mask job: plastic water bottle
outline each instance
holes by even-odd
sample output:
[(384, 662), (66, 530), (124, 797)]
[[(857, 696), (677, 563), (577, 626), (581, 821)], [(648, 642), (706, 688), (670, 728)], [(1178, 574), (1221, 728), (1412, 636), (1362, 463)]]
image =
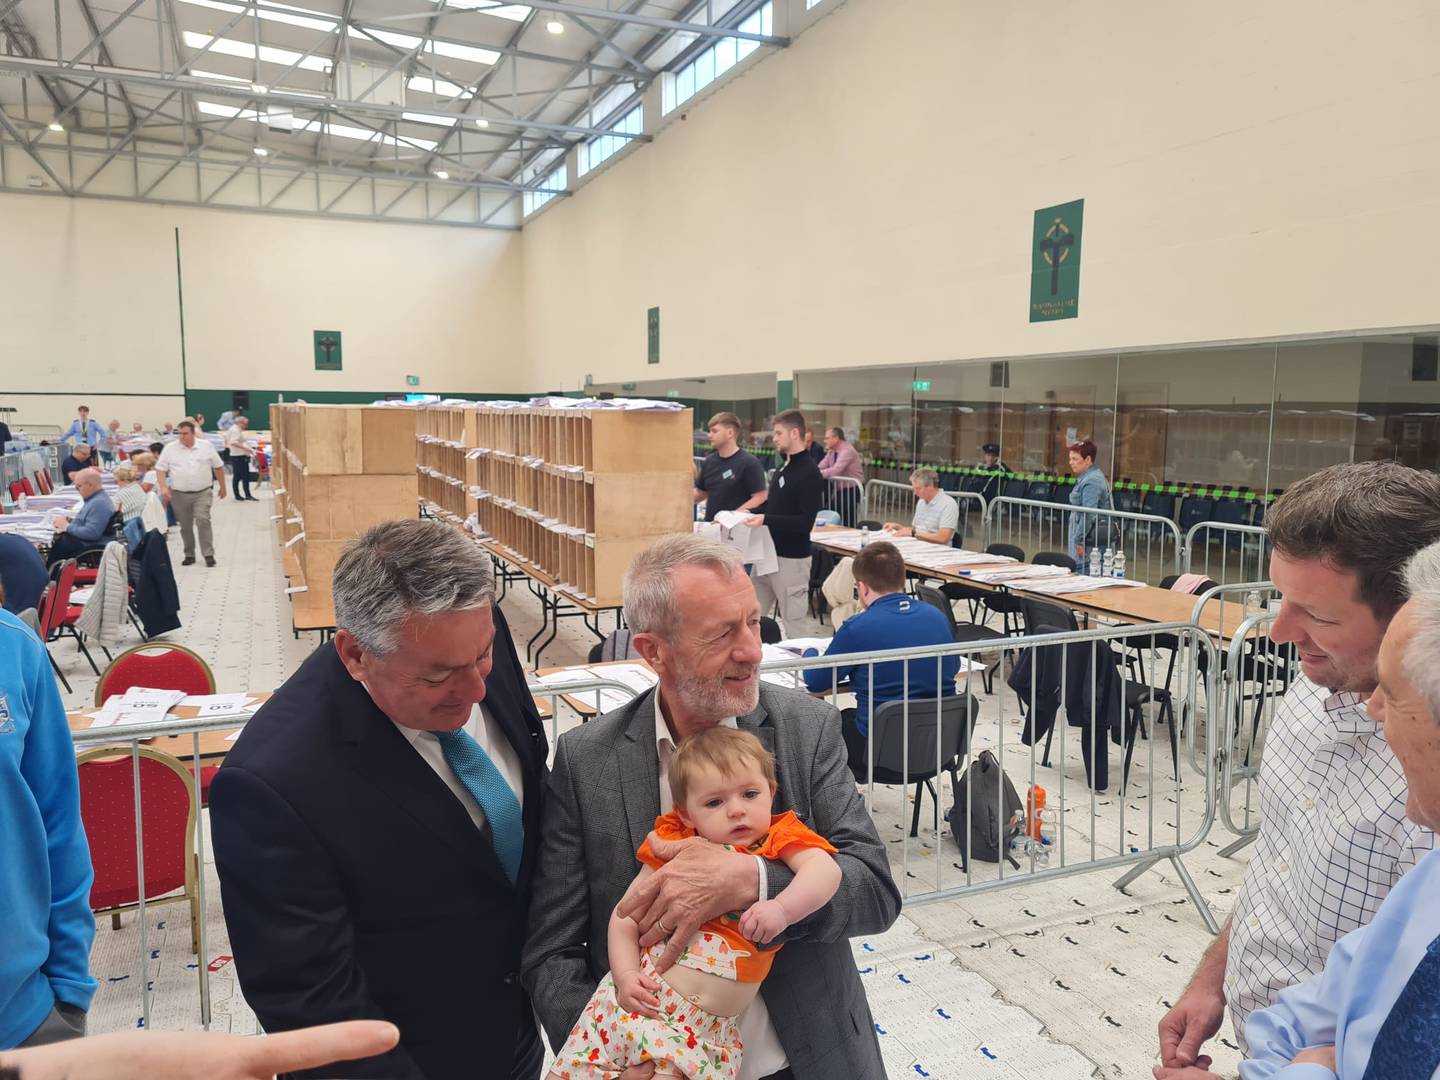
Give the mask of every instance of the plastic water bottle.
[(871, 531), (868, 525), (861, 528), (860, 546), (863, 548), (869, 544), (871, 537)]
[(1126, 556), (1123, 549), (1117, 549), (1113, 561), (1112, 571), (1115, 578), (1122, 579), (1126, 577)]
[(1114, 564), (1114, 554), (1112, 550), (1108, 548), (1104, 550), (1102, 557), (1102, 563), (1101, 576), (1107, 578), (1114, 576), (1113, 568)]
[(1251, 590), (1245, 595), (1244, 612), (1246, 618), (1262, 613), (1267, 609), (1259, 590)]
[(1099, 577), (1101, 573), (1101, 553), (1100, 549), (1092, 547), (1089, 553), (1089, 574), (1093, 577)]

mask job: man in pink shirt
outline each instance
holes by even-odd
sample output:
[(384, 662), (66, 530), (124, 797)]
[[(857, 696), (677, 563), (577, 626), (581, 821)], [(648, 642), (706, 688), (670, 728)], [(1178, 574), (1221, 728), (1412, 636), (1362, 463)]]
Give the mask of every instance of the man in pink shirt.
[(844, 525), (853, 526), (860, 490), (849, 484), (835, 484), (828, 481), (840, 478), (853, 479), (863, 486), (864, 480), (863, 466), (856, 450), (846, 440), (844, 430), (833, 426), (826, 431), (823, 441), (827, 452), (819, 466), (821, 474), (827, 481), (827, 496), (826, 505), (840, 513)]

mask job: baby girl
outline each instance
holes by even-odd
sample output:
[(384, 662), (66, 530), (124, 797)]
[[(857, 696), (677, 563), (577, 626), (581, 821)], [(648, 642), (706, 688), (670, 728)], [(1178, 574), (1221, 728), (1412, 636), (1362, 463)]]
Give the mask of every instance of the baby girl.
[[(608, 934), (609, 972), (596, 990), (553, 1065), (548, 1080), (597, 1080), (616, 1077), (628, 1066), (654, 1061), (657, 1077), (680, 1077), (686, 1080), (736, 1080), (742, 1052), (737, 1017), (755, 997), (779, 947), (762, 948), (790, 926), (827, 904), (838, 888), (842, 874), (832, 855), (837, 849), (798, 820), (793, 811), (771, 817), (776, 785), (773, 757), (753, 734), (718, 725), (682, 740), (670, 760), (669, 779), (675, 810), (657, 819), (655, 832), (667, 841), (696, 836), (725, 847), (783, 861), (795, 872), (792, 882), (772, 900), (759, 900), (742, 913), (732, 912), (702, 925), (673, 966), (662, 977), (654, 966), (667, 947), (664, 941), (642, 953), (637, 923), (612, 913)], [(645, 843), (637, 853), (642, 880), (664, 865)]]

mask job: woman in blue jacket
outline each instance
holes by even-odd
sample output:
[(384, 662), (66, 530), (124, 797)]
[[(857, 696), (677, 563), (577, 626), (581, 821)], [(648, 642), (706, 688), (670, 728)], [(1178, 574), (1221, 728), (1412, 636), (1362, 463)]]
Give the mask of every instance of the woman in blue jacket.
[[(1069, 445), (1069, 464), (1077, 480), (1069, 495), (1070, 505), (1080, 508), (1112, 510), (1113, 504), (1107, 479), (1096, 463), (1097, 449), (1093, 440), (1083, 439)], [(1069, 554), (1081, 565), (1086, 557), (1089, 546), (1098, 543), (1101, 548), (1118, 546), (1118, 534), (1114, 533), (1113, 520), (1095, 515), (1071, 512), (1069, 526)]]

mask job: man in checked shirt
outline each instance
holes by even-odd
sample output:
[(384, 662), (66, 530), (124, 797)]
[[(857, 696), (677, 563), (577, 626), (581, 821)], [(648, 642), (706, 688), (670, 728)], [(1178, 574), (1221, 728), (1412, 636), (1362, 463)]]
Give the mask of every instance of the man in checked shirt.
[(1386, 627), (1405, 599), (1402, 568), (1412, 554), (1440, 539), (1440, 478), (1387, 461), (1331, 466), (1293, 485), (1266, 515), (1272, 550), (1270, 576), (1284, 600), (1269, 635), (1276, 643), (1292, 643), (1303, 670), (1276, 711), (1265, 743), (1260, 779), (1260, 831), (1235, 910), (1203, 957), (1186, 991), (1159, 1024), (1161, 1064), (1168, 1068), (1210, 1065), (1200, 1047), (1219, 1031), (1227, 1005), (1243, 1051), (1245, 1021), (1251, 1012), (1269, 1006), (1281, 990), (1320, 972), (1335, 941), (1370, 920), (1396, 881), (1435, 845), (1434, 833), (1405, 819), (1406, 788), (1403, 773), (1365, 703), (1377, 685), (1377, 655)]

